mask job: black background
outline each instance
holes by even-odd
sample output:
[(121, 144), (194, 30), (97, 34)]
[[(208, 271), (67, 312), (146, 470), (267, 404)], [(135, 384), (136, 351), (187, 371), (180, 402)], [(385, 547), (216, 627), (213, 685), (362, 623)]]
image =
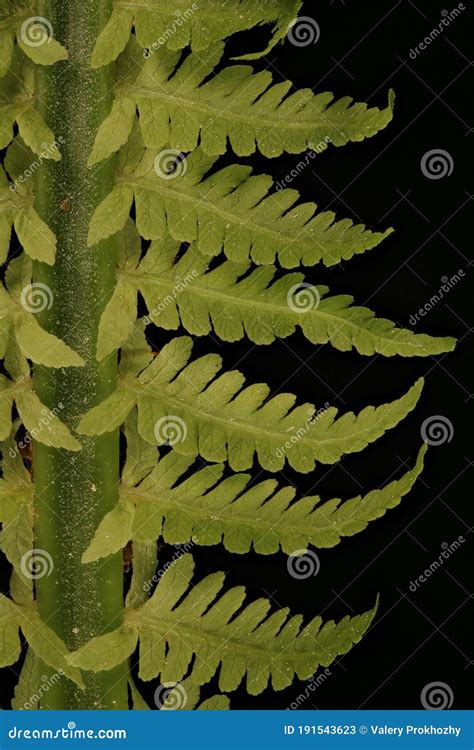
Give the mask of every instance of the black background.
[[(378, 591), (382, 599), (373, 627), (360, 644), (330, 667), (330, 674), (300, 707), (306, 709), (377, 708), (421, 708), (420, 694), (425, 684), (441, 680), (454, 691), (453, 708), (469, 708), (468, 684), (472, 683), (469, 569), (469, 513), (472, 501), (469, 455), (472, 434), (469, 365), (471, 271), (468, 258), (472, 244), (471, 126), (472, 72), (469, 61), (473, 11), (467, 1), (465, 11), (414, 61), (409, 52), (440, 23), (442, 9), (455, 7), (437, 2), (364, 2), (323, 0), (317, 3), (305, 2), (301, 13), (316, 20), (321, 31), (318, 43), (298, 48), (287, 41), (254, 66), (271, 69), (276, 80), (291, 79), (297, 88), (309, 87), (385, 107), (389, 88), (396, 89), (395, 120), (375, 138), (322, 153), (291, 184), (304, 198), (377, 230), (393, 225), (397, 232), (374, 250), (331, 269), (318, 267), (307, 270), (307, 282), (328, 285), (333, 293), (351, 293), (358, 302), (408, 328), (410, 319), (439, 289), (443, 278), (464, 270), (464, 277), (415, 329), (434, 335), (454, 335), (460, 340), (455, 353), (422, 359), (368, 357), (312, 345), (300, 335), (260, 348), (246, 342), (223, 344), (216, 339), (196, 340), (195, 353), (219, 352), (228, 368), (238, 366), (250, 382), (267, 380), (275, 391), (291, 391), (321, 407), (326, 401), (346, 412), (398, 399), (421, 374), (427, 380), (418, 408), (403, 423), (361, 453), (350, 455), (334, 467), (319, 467), (307, 476), (285, 469), (279, 480), (294, 484), (301, 493), (347, 498), (382, 485), (412, 466), (421, 443), (420, 426), (426, 418), (439, 414), (451, 421), (454, 432), (451, 442), (429, 449), (424, 474), (398, 508), (333, 549), (318, 551), (321, 567), (318, 576), (299, 581), (287, 574), (287, 556), (232, 555), (220, 547), (194, 549), (198, 577), (219, 569), (228, 571), (228, 584), (245, 584), (250, 599), (269, 595), (275, 607), (287, 606), (309, 618), (319, 613), (331, 620), (372, 608)], [(232, 708), (286, 708), (305, 691), (306, 683), (297, 683), (276, 694), (270, 689), (253, 698), (242, 687), (232, 695)], [(428, 149), (447, 150), (455, 163), (452, 174), (436, 181), (424, 177), (419, 162)], [(302, 158), (291, 154), (269, 161), (259, 155), (243, 161), (281, 181)], [(467, 540), (415, 594), (408, 589), (410, 584), (439, 556), (444, 542), (451, 543), (461, 535)], [(228, 56), (256, 48), (268, 35), (260, 32), (235, 36), (228, 46)], [(12, 673), (5, 669), (4, 707), (8, 706)], [(165, 545), (160, 553), (160, 565), (177, 551)], [(140, 686), (153, 705), (154, 683)], [(152, 339), (158, 348), (172, 336), (158, 333)], [(215, 680), (202, 691), (205, 697), (218, 691)]]

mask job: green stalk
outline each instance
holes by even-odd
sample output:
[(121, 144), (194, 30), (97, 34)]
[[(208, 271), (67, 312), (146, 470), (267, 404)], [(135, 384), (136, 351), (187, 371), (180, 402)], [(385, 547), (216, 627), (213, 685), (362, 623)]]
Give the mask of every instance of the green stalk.
[[(38, 107), (57, 138), (62, 137), (60, 162), (44, 162), (36, 177), (36, 208), (54, 232), (58, 240), (56, 264), (52, 267), (35, 263), (34, 280), (48, 285), (54, 296), (53, 306), (41, 315), (41, 324), (68, 344), (85, 359), (85, 366), (59, 369), (34, 368), (34, 385), (40, 398), (48, 407), (61, 409), (59, 416), (73, 431), (82, 414), (105, 398), (114, 390), (117, 374), (117, 356), (113, 355), (100, 365), (96, 360), (95, 351), (99, 319), (114, 286), (116, 262), (116, 242), (108, 241), (95, 248), (87, 248), (87, 232), (93, 210), (113, 187), (114, 165), (111, 160), (100, 168), (89, 169), (86, 164), (98, 126), (110, 109), (113, 84), (112, 66), (96, 71), (90, 69), (89, 62), (94, 43), (111, 11), (112, 0), (43, 0), (38, 12), (52, 24), (54, 35), (69, 51), (69, 61), (38, 69)], [(50, 574), (36, 581), (37, 599), (41, 616), (62, 638), (70, 650), (75, 650), (91, 638), (118, 627), (123, 611), (123, 576), (121, 555), (110, 556), (106, 561), (83, 565), (81, 557), (101, 519), (116, 503), (119, 468), (119, 435), (115, 432), (105, 437), (84, 440), (79, 436), (84, 448), (77, 453), (54, 449), (34, 443), (33, 466), (36, 489), (35, 528), (35, 546), (50, 553), (55, 566)], [(85, 674), (86, 690), (82, 691), (64, 677), (43, 696), (40, 707), (54, 709), (128, 709), (125, 665), (111, 671)]]

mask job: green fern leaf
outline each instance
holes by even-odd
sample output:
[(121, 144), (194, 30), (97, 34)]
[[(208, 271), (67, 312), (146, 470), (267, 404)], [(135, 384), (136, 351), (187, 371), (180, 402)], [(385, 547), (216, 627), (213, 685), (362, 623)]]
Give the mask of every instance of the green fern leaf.
[(203, 50), (216, 41), (261, 24), (273, 24), (273, 36), (266, 49), (249, 57), (258, 57), (269, 52), (285, 35), (289, 25), (296, 16), (301, 5), (301, 0), (277, 0), (271, 3), (263, 3), (257, 0), (202, 0), (198, 3), (190, 3), (186, 0), (177, 0), (171, 8), (153, 1), (145, 5), (128, 1), (124, 7), (120, 0), (116, 0), (114, 10), (106, 26), (98, 38), (91, 60), (92, 67), (101, 67), (116, 59), (126, 46), (133, 24), (139, 44), (153, 54), (160, 46), (167, 45), (170, 50), (180, 50), (189, 45), (196, 51)]
[(257, 344), (270, 344), (277, 338), (284, 338), (294, 333), (297, 326), (313, 344), (331, 343), (338, 350), (345, 351), (355, 348), (362, 355), (380, 355), (427, 356), (454, 349), (454, 338), (435, 338), (398, 328), (389, 320), (376, 318), (370, 309), (352, 306), (353, 298), (347, 294), (327, 298), (328, 287), (314, 287), (304, 282), (304, 276), (299, 273), (288, 274), (272, 281), (278, 270), (273, 266), (260, 267), (249, 273), (249, 264), (227, 261), (209, 270), (210, 261), (193, 246), (177, 261), (180, 244), (168, 238), (163, 242), (153, 242), (141, 264), (125, 263), (119, 269), (116, 289), (104, 312), (100, 323), (97, 354), (99, 360), (105, 358), (129, 337), (136, 314), (138, 290), (144, 298), (149, 312), (147, 320), (164, 329), (175, 330), (181, 325), (191, 334), (201, 336), (214, 332), (224, 341), (237, 341), (246, 336)]
[(393, 95), (386, 110), (368, 109), (366, 104), (354, 102), (348, 97), (332, 103), (334, 96), (328, 92), (316, 95), (309, 89), (290, 94), (291, 82), (273, 85), (270, 71), (255, 73), (250, 66), (235, 66), (226, 68), (205, 83), (210, 71), (219, 63), (225, 45), (218, 43), (204, 52), (192, 54), (180, 63), (181, 55), (160, 49), (143, 64), (138, 44), (129, 46), (127, 66), (131, 71), (120, 71), (120, 86), (110, 114), (100, 126), (89, 162), (90, 166), (116, 151), (127, 141), (132, 131), (136, 107), (139, 111), (141, 131), (146, 148), (163, 149), (168, 143), (171, 148), (186, 152), (194, 150), (200, 141), (204, 154), (217, 155), (225, 153), (228, 139), (236, 155), (249, 156), (258, 148), (267, 157), (280, 156), (283, 152), (298, 153), (313, 148), (318, 154), (330, 144), (341, 146), (350, 141), (360, 141), (375, 134), (392, 120)]
[[(250, 486), (251, 475), (237, 474), (222, 480), (223, 466), (212, 465), (198, 471), (186, 480), (181, 480), (193, 461), (172, 452), (160, 460), (152, 472), (136, 487), (121, 485), (120, 500), (116, 507), (105, 516), (82, 560), (88, 562), (106, 557), (125, 545), (132, 539), (140, 554), (149, 547), (152, 566), (139, 576), (143, 589), (149, 589), (156, 562), (155, 541), (162, 536), (166, 543), (183, 544), (191, 540), (200, 545), (214, 545), (222, 542), (228, 551), (241, 554), (248, 552), (252, 546), (258, 554), (272, 554), (280, 549), (289, 555), (310, 545), (319, 548), (332, 547), (339, 543), (342, 537), (351, 536), (365, 529), (370, 522), (384, 515), (387, 510), (397, 506), (405, 495), (409, 493), (422, 470), (426, 446), (422, 447), (413, 469), (397, 480), (391, 482), (382, 489), (373, 490), (364, 497), (358, 496), (344, 502), (337, 498), (322, 503), (319, 496), (304, 497), (296, 501), (293, 487), (278, 487), (276, 480), (269, 480)], [(144, 568), (140, 558), (137, 567)]]
[(104, 434), (114, 429), (125, 420), (136, 402), (139, 409), (139, 433), (150, 443), (164, 442), (172, 435), (176, 451), (189, 456), (200, 455), (209, 462), (228, 460), (232, 469), (241, 470), (251, 467), (255, 453), (262, 467), (271, 471), (281, 470), (285, 463), (285, 445), (291, 446), (286, 455), (289, 464), (299, 472), (313, 471), (316, 462), (335, 463), (346, 453), (358, 452), (400, 422), (414, 407), (418, 400), (423, 384), (421, 379), (400, 399), (384, 406), (364, 408), (357, 416), (349, 412), (336, 420), (337, 408), (331, 407), (316, 415), (316, 408), (309, 404), (294, 407), (295, 397), (290, 394), (281, 394), (268, 400), (269, 387), (260, 383), (243, 389), (244, 377), (236, 370), (216, 377), (223, 363), (218, 355), (205, 356), (187, 366), (192, 346), (191, 339), (182, 336), (164, 347), (160, 354), (140, 375), (137, 381), (122, 380), (118, 390), (83, 417), (78, 427), (79, 432), (88, 435)]
[[(246, 674), (248, 692), (253, 695), (262, 693), (271, 677), (274, 690), (280, 690), (290, 685), (295, 675), (300, 679), (307, 679), (320, 666), (328, 666), (336, 657), (349, 651), (365, 634), (375, 614), (375, 609), (353, 618), (346, 617), (337, 624), (332, 621), (323, 624), (319, 616), (303, 627), (302, 616), (290, 616), (287, 608), (269, 614), (270, 602), (262, 598), (240, 610), (246, 593), (241, 587), (228, 590), (216, 601), (224, 583), (224, 574), (218, 573), (209, 576), (189, 590), (193, 571), (193, 562), (190, 555), (183, 555), (163, 575), (155, 593), (143, 607), (125, 611), (125, 624), (112, 634), (97, 637), (67, 658), (71, 665), (96, 672), (111, 668), (130, 656), (140, 638), (140, 678), (147, 681), (161, 674), (161, 682), (179, 682), (190, 667), (192, 683), (203, 684), (211, 679), (221, 665), (218, 687), (225, 692), (235, 690)], [(109, 643), (114, 646), (110, 651), (115, 658), (107, 658)]]
[(336, 498), (322, 503), (318, 496), (304, 497), (294, 502), (295, 490), (291, 487), (279, 488), (276, 481), (268, 480), (249, 487), (251, 476), (238, 474), (221, 481), (222, 468), (211, 466), (196, 472), (188, 479), (177, 484), (176, 472), (184, 473), (189, 468), (190, 460), (171, 453), (160, 461), (154, 471), (135, 489), (122, 488), (121, 494), (137, 504), (132, 530), (133, 538), (143, 543), (158, 539), (162, 535), (165, 541), (172, 544), (181, 544), (193, 539), (200, 545), (210, 545), (222, 542), (230, 552), (245, 553), (253, 546), (258, 554), (271, 554), (280, 550), (291, 555), (295, 550), (304, 549), (311, 545), (318, 548), (332, 547), (339, 543), (342, 537), (351, 536), (365, 529), (370, 521), (380, 518), (389, 509), (398, 505), (404, 495), (409, 492), (423, 468), (424, 446), (421, 450), (414, 468), (399, 479), (391, 482), (382, 489), (373, 490), (364, 497), (359, 496), (344, 502)]
[[(303, 626), (301, 616), (290, 616), (286, 608), (269, 614), (270, 601), (259, 599), (241, 610), (246, 591), (241, 587), (228, 590), (216, 601), (224, 583), (224, 574), (218, 573), (209, 576), (189, 590), (193, 569), (191, 555), (183, 555), (163, 575), (154, 595), (142, 608), (125, 612), (125, 626), (136, 631), (140, 640), (140, 678), (147, 681), (161, 674), (161, 681), (180, 681), (189, 668), (192, 681), (200, 685), (208, 682), (219, 668), (219, 689), (225, 692), (236, 690), (245, 675), (247, 691), (255, 696), (267, 687), (270, 676), (274, 690), (280, 690), (291, 685), (294, 676), (305, 680), (320, 666), (328, 666), (336, 657), (349, 651), (365, 634), (375, 614), (375, 609), (353, 618), (346, 617), (337, 624), (330, 620), (323, 625), (320, 616)], [(74, 664), (84, 666), (79, 651), (70, 658)], [(92, 660), (86, 660), (89, 667), (96, 668)]]
[(329, 211), (315, 215), (316, 205), (312, 203), (297, 204), (298, 192), (288, 189), (268, 195), (273, 182), (266, 175), (252, 176), (249, 167), (231, 166), (206, 177), (215, 160), (198, 149), (187, 158), (185, 172), (171, 180), (159, 175), (154, 166), (156, 153), (150, 150), (143, 152), (139, 167), (123, 175), (111, 194), (99, 205), (92, 219), (88, 241), (90, 246), (116, 233), (125, 225), (134, 195), (138, 230), (144, 239), (162, 239), (169, 232), (174, 239), (185, 242), (197, 241), (198, 249), (206, 255), (216, 255), (223, 250), (229, 259), (238, 262), (247, 261), (250, 257), (258, 264), (271, 264), (277, 257), (283, 268), (292, 268), (302, 263), (309, 266), (322, 260), (326, 265), (332, 265), (377, 246), (391, 231), (372, 233), (361, 225), (355, 225), (348, 219), (336, 221), (334, 213)]

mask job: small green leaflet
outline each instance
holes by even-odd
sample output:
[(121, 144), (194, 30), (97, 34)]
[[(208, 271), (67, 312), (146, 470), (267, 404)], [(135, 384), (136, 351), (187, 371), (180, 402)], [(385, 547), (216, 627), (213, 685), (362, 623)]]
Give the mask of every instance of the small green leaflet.
[(191, 338), (181, 337), (170, 342), (136, 380), (124, 378), (115, 392), (83, 417), (78, 427), (79, 432), (91, 436), (109, 432), (123, 422), (136, 403), (139, 411), (138, 427), (140, 435), (151, 444), (171, 442), (177, 452), (192, 457), (199, 455), (211, 462), (228, 461), (231, 468), (238, 471), (250, 468), (256, 455), (261, 466), (270, 471), (280, 471), (287, 461), (295, 470), (305, 473), (313, 470), (317, 461), (327, 464), (334, 463), (347, 453), (358, 452), (404, 419), (417, 403), (424, 383), (421, 379), (400, 399), (380, 407), (368, 406), (357, 415), (349, 412), (336, 419), (337, 409), (333, 407), (317, 410), (311, 403), (295, 406), (296, 396), (283, 393), (269, 399), (270, 388), (262, 383), (244, 388), (244, 378), (237, 370), (218, 375), (223, 363), (218, 355), (207, 355), (188, 364), (192, 347)]
[(36, 108), (35, 81), (34, 65), (24, 58), (20, 51), (20, 47), (29, 57), (43, 55), (54, 52), (58, 43), (51, 39), (52, 42), (34, 47), (23, 43), (14, 47), (12, 57), (8, 65), (8, 70), (0, 63), (4, 75), (0, 77), (0, 148), (6, 148), (13, 138), (15, 122), (18, 126), (20, 135), (26, 145), (30, 147), (34, 153), (40, 155), (45, 159), (59, 160), (61, 156), (54, 135)]
[(9, 337), (14, 336), (22, 355), (36, 363), (51, 367), (84, 366), (84, 360), (62, 340), (42, 328), (37, 319), (37, 313), (52, 306), (54, 295), (48, 286), (40, 283), (32, 282), (32, 262), (27, 256), (22, 255), (9, 263), (6, 278), (7, 290), (0, 285), (0, 308), (2, 312), (0, 324), (0, 343), (2, 331), (6, 335), (3, 339), (3, 349), (0, 345), (0, 355), (4, 356)]
[(138, 639), (138, 635), (135, 629), (129, 627), (121, 626), (120, 628), (104, 635), (94, 638), (89, 641), (81, 648), (67, 656), (68, 663), (75, 667), (79, 667), (82, 669), (96, 671), (109, 670), (120, 664), (124, 661), (132, 654), (136, 647)]
[[(56, 238), (52, 232), (39, 216), (32, 205), (25, 206), (25, 200), (32, 203), (33, 199), (32, 192), (18, 190), (12, 191), (7, 180), (2, 178), (0, 185), (0, 230), (2, 237), (1, 247), (3, 261), (7, 255), (12, 226), (14, 225), (15, 231), (21, 244), (25, 251), (32, 259), (41, 261), (50, 265), (54, 263), (56, 251)], [(3, 171), (1, 176), (5, 178)]]

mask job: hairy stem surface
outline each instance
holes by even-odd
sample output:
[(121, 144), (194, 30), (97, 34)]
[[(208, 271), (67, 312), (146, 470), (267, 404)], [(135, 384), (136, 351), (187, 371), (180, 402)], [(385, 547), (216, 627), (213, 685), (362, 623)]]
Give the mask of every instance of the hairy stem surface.
[[(34, 280), (49, 285), (54, 296), (53, 306), (41, 314), (41, 324), (66, 342), (85, 359), (86, 366), (54, 370), (36, 366), (34, 374), (35, 387), (41, 400), (51, 408), (60, 409), (59, 416), (73, 430), (80, 416), (111, 393), (115, 386), (117, 366), (116, 354), (99, 365), (95, 356), (98, 322), (115, 282), (116, 248), (113, 239), (89, 250), (86, 242), (89, 222), (94, 209), (112, 188), (114, 164), (110, 161), (100, 168), (87, 169), (86, 164), (98, 126), (109, 110), (112, 98), (113, 72), (110, 66), (97, 71), (90, 70), (89, 62), (93, 44), (111, 11), (112, 0), (48, 0), (40, 4), (40, 14), (51, 22), (55, 37), (69, 50), (69, 60), (38, 70), (38, 107), (57, 138), (62, 137), (60, 162), (44, 162), (37, 174), (37, 209), (56, 235), (58, 243), (56, 264), (51, 268), (36, 262)], [(36, 548), (46, 550), (52, 557), (54, 568), (50, 574), (36, 581), (37, 599), (41, 616), (62, 638), (70, 650), (74, 650), (93, 637), (118, 626), (123, 606), (122, 560), (119, 554), (100, 562), (82, 565), (81, 558), (101, 518), (117, 501), (118, 464), (119, 458), (118, 435), (116, 431), (106, 436), (85, 440), (82, 451), (75, 453), (35, 444), (33, 463), (36, 492)], [(125, 665), (109, 672), (85, 673), (86, 690), (82, 691), (64, 677), (41, 698), (41, 707), (55, 709), (128, 709)]]

